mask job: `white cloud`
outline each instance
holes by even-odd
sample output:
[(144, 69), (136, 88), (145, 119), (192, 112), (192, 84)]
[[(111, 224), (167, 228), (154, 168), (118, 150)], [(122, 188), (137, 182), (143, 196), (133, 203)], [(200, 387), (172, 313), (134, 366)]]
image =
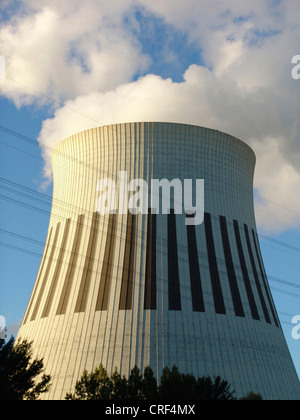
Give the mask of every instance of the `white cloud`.
[[(132, 83), (124, 84), (109, 92), (98, 92), (76, 98), (76, 100), (67, 102), (68, 108), (62, 108), (56, 111), (55, 117), (44, 122), (39, 141), (54, 146), (62, 139), (76, 132), (95, 126), (95, 122), (68, 109), (85, 110), (86, 115), (104, 124), (131, 121), (143, 121), (147, 120), (180, 122), (206, 126), (228, 132), (244, 140), (254, 148), (258, 158), (255, 185), (262, 196), (275, 203), (284, 203), (285, 206), (295, 210), (300, 209), (300, 195), (294, 192), (299, 190), (300, 182), (299, 166), (293, 165), (289, 159), (289, 153), (285, 153), (285, 145), (288, 144), (294, 154), (294, 130), (289, 127), (289, 108), (283, 113), (279, 97), (265, 89), (244, 94), (233, 81), (219, 79), (214, 73), (203, 67), (193, 65), (185, 72), (183, 83), (175, 83), (170, 79), (166, 79), (153, 75), (148, 75)], [(266, 202), (262, 205), (258, 206), (258, 222), (262, 229), (277, 232), (299, 225), (300, 217)], [(51, 173), (49, 155), (46, 175)]]
[[(0, 53), (6, 57), (8, 76), (45, 94), (65, 103), (65, 107), (57, 108), (54, 117), (45, 121), (39, 139), (40, 143), (52, 147), (65, 137), (96, 125), (95, 120), (105, 124), (127, 121), (153, 120), (189, 123), (211, 127), (233, 134), (249, 143), (257, 154), (257, 170), (255, 185), (261, 195), (269, 200), (257, 205), (257, 217), (261, 228), (278, 232), (299, 225), (300, 199), (299, 191), (300, 183), (300, 125), (299, 120), (300, 98), (300, 83), (291, 79), (291, 58), (299, 53), (300, 25), (298, 0), (275, 1), (267, 0), (255, 0), (251, 2), (211, 0), (162, 0), (149, 2), (145, 0), (112, 0), (63, 1), (25, 0), (27, 11), (13, 18), (0, 29)], [(136, 14), (136, 7), (149, 18), (153, 14), (185, 36), (201, 54), (203, 64), (191, 63), (180, 84), (153, 74), (144, 76), (151, 59), (151, 50), (145, 55), (140, 37), (142, 26)], [(5, 85), (0, 81), (0, 92), (11, 98), (19, 105), (38, 100), (38, 96), (8, 81)], [(159, 39), (166, 63), (180, 57), (179, 50), (166, 51), (166, 40)], [(45, 176), (51, 176), (49, 153), (45, 153)], [(292, 213), (272, 204), (272, 200), (296, 211)], [(154, 26), (147, 25), (148, 30), (153, 31)], [(135, 81), (136, 74), (142, 76)]]
[(281, 153), (279, 145), (283, 139), (267, 138), (262, 142), (255, 141), (253, 145), (259, 157), (258, 164), (256, 170), (256, 185), (259, 190), (259, 196), (265, 199), (256, 198), (256, 214), (257, 222), (260, 227), (261, 231), (279, 233), (283, 231), (281, 230), (299, 226), (300, 220), (300, 197), (299, 193), (300, 179), (300, 172), (288, 162)]
[[(27, 0), (26, 4), (34, 8), (35, 12), (15, 17), (0, 29), (0, 50), (2, 55), (6, 57), (8, 78), (15, 80), (45, 95), (49, 95), (56, 100), (62, 101), (68, 99), (97, 90), (105, 90), (114, 88), (119, 84), (131, 80), (136, 73), (145, 70), (149, 60), (147, 56), (142, 54), (139, 44), (122, 22), (124, 10), (121, 1), (108, 2), (87, 0), (84, 4), (78, 1), (70, 2), (51, 2)], [(7, 79), (7, 83), (0, 83), (0, 92), (13, 99), (18, 106), (40, 99), (35, 92), (23, 88), (17, 83)]]

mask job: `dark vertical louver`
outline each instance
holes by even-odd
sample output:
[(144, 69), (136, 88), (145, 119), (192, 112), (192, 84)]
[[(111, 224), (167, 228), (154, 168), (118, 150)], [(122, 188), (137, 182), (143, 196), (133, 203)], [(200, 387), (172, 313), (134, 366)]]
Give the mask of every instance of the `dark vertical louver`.
[(271, 324), (271, 321), (269, 313), (266, 304), (262, 290), (258, 275), (254, 258), (250, 240), (249, 231), (247, 225), (244, 225), (244, 227), (246, 238), (247, 245), (251, 263), (253, 273), (258, 293), (259, 297), (262, 307), (264, 313), (265, 319), (267, 323)]
[[(197, 243), (196, 236), (196, 230), (195, 225), (187, 225), (187, 237), (188, 247), (189, 263), (190, 277), (191, 287), (192, 301), (193, 311), (198, 312), (205, 312), (205, 307), (202, 287), (200, 271), (198, 253)], [(186, 218), (194, 218), (195, 214), (189, 215), (187, 213)]]
[(55, 234), (53, 242), (51, 246), (51, 250), (49, 258), (47, 263), (47, 267), (44, 275), (43, 280), (39, 294), (37, 300), (31, 319), (31, 321), (35, 320), (37, 315), (44, 292), (48, 279), (54, 256), (55, 251), (60, 229), (60, 223), (58, 223), (56, 227)]
[(44, 254), (38, 277), (36, 281), (36, 286), (32, 294), (29, 307), (28, 306), (27, 312), (25, 316), (23, 321), (23, 325), (25, 325), (27, 322), (29, 314), (31, 310), (32, 305), (35, 298), (35, 296), (39, 286), (40, 280), (41, 279), (45, 263), (48, 258), (48, 253), (49, 247), (51, 240), (53, 229), (53, 227), (51, 227), (49, 234), (48, 240), (47, 241), (47, 245)]
[(98, 293), (96, 305), (96, 311), (106, 311), (108, 308), (109, 295), (110, 291), (112, 274), (115, 244), (115, 232), (117, 216), (114, 214), (110, 214), (108, 223), (108, 227), (106, 239), (106, 243), (103, 263)]
[(145, 283), (144, 306), (144, 310), (157, 310), (157, 295), (156, 286), (157, 288), (156, 279), (156, 214), (151, 214), (151, 210), (149, 208), (148, 215), (147, 242), (146, 259), (146, 268)]
[(270, 291), (268, 286), (266, 274), (264, 269), (261, 257), (261, 253), (260, 250), (257, 236), (254, 230), (255, 229), (252, 229), (252, 233), (256, 254), (260, 269), (261, 277), (262, 277), (265, 290), (272, 313), (274, 320), (276, 326), (279, 327), (279, 322), (277, 318), (276, 312), (273, 300), (271, 296)]
[(218, 268), (215, 247), (211, 219), (211, 215), (205, 212), (205, 224), (206, 238), (210, 272), (212, 287), (214, 302), (215, 306), (215, 310), (217, 314), (226, 314), (226, 310), (221, 286)]
[(58, 258), (56, 262), (56, 265), (51, 285), (48, 294), (42, 315), (42, 318), (45, 318), (49, 316), (50, 311), (54, 297), (57, 287), (59, 280), (60, 274), (62, 267), (68, 238), (70, 227), (71, 219), (67, 219), (64, 230), (63, 237), (60, 248)]
[(181, 300), (180, 287), (179, 276), (178, 255), (177, 244), (176, 221), (176, 216), (173, 208), (168, 216), (168, 277), (169, 299), (169, 310), (177, 311), (181, 311)]
[(124, 258), (122, 280), (121, 288), (119, 310), (132, 310), (133, 291), (134, 271), (135, 256), (136, 234), (136, 216), (128, 213), (127, 227)]
[(242, 303), (240, 294), (237, 280), (235, 272), (230, 244), (228, 233), (226, 218), (224, 216), (220, 216), (220, 222), (222, 238), (225, 259), (228, 277), (232, 298), (235, 312), (236, 316), (245, 317), (245, 315)]
[(65, 314), (67, 308), (72, 287), (75, 273), (77, 266), (79, 254), (80, 245), (82, 236), (84, 220), (84, 215), (80, 215), (77, 220), (76, 230), (74, 239), (69, 263), (62, 291), (56, 314), (59, 315)]
[(95, 255), (97, 239), (97, 235), (99, 235), (99, 219), (100, 217), (97, 211), (93, 215), (91, 228), (89, 238), (88, 246), (80, 287), (77, 300), (75, 309), (75, 313), (85, 312), (90, 286), (91, 279), (93, 271), (93, 267), (95, 262)]
[(253, 319), (257, 320), (261, 320), (260, 319), (253, 292), (246, 264), (245, 257), (242, 244), (240, 232), (239, 225), (237, 220), (234, 220), (234, 225), (235, 235), (237, 246), (240, 262), (240, 264), (242, 271), (245, 287), (249, 303), (251, 312)]

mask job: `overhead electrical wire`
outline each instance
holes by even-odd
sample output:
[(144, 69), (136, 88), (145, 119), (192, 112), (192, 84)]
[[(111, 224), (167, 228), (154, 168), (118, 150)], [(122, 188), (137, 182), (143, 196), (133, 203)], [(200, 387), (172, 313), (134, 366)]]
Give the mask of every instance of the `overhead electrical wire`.
[[(42, 258), (42, 254), (28, 250), (25, 248), (10, 245), (0, 241), (0, 246), (30, 255), (38, 258)], [(157, 283), (158, 291), (162, 291), (167, 292), (159, 287), (163, 285), (163, 284), (168, 285), (168, 279), (163, 279), (158, 276), (157, 279)], [(295, 294), (287, 292), (281, 289), (274, 289), (277, 291), (284, 294), (287, 294), (295, 298), (300, 299), (300, 295)], [(141, 280), (135, 280), (131, 283), (134, 285), (141, 285)], [(181, 284), (181, 289), (186, 290), (184, 291), (190, 290), (188, 286)], [(193, 299), (189, 294), (182, 294), (182, 297), (189, 299)], [(96, 274), (97, 270), (93, 268), (89, 269), (89, 271), (94, 274)], [(83, 269), (83, 266), (79, 265), (75, 265), (74, 267), (79, 269)], [(204, 269), (208, 270), (210, 269), (202, 264), (199, 265)], [(59, 261), (55, 258), (52, 258), (52, 262), (56, 262)], [(68, 262), (67, 264), (64, 260), (62, 264), (68, 267)], [(118, 267), (114, 264), (110, 264), (114, 269)], [(112, 275), (113, 280), (121, 280), (116, 278), (117, 277)], [(231, 299), (225, 297), (225, 300), (231, 302)], [(219, 270), (220, 273), (226, 274), (223, 270)], [(204, 291), (203, 293), (209, 296), (209, 293)], [(245, 304), (248, 303), (244, 301), (241, 303)], [(137, 271), (134, 271), (134, 274), (137, 274)], [(46, 258), (49, 260), (51, 258)]]
[[(50, 216), (51, 213), (49, 204), (51, 200), (51, 197), (41, 193), (35, 192), (31, 190), (37, 195), (41, 194), (43, 200), (46, 199), (47, 201), (45, 202), (41, 200), (41, 204), (48, 206), (48, 210), (38, 207), (32, 205), (0, 194), (0, 198), (14, 204), (21, 206), (30, 210), (38, 212), (44, 215)], [(38, 203), (40, 199), (31, 196), (22, 192), (15, 191), (9, 188), (9, 190), (14, 192), (15, 194), (19, 194), (23, 197), (30, 198), (28, 199), (34, 198)], [(146, 235), (142, 230), (138, 230), (138, 235), (141, 241), (140, 245), (143, 247), (146, 244), (143, 244), (143, 239), (145, 239)], [(121, 239), (122, 234), (122, 230), (124, 235), (125, 229), (119, 221), (117, 224), (120, 229), (121, 227), (121, 235), (116, 239)], [(185, 252), (188, 246), (179, 245), (179, 250)], [(282, 282), (282, 280), (277, 278), (273, 276), (269, 276), (270, 279), (273, 279), (278, 282)], [(158, 239), (162, 242), (166, 244), (167, 240), (159, 236), (158, 235)], [(1, 182), (3, 182), (3, 178), (0, 177), (0, 190), (2, 187)], [(102, 233), (104, 231), (101, 229), (99, 229), (99, 233)], [(26, 187), (21, 187), (24, 189), (31, 191)], [(1, 228), (0, 232), (5, 232), (5, 230)], [(54, 213), (53, 215), (58, 218), (60, 217)], [(18, 235), (10, 232), (11, 235)], [(6, 183), (10, 183), (9, 181), (5, 180)], [(60, 218), (63, 222), (64, 219), (65, 218)], [(17, 185), (16, 182), (12, 184)], [(32, 239), (27, 237), (28, 240)], [(74, 220), (72, 223), (76, 223)], [(231, 223), (228, 221), (229, 225)], [(78, 213), (75, 214), (78, 215)], [(87, 227), (84, 228), (87, 229)], [(285, 283), (288, 284), (288, 282)]]
[(23, 87), (48, 100), (52, 101), (52, 102), (73, 112), (84, 117), (85, 118), (90, 120), (96, 123), (100, 126), (104, 125), (106, 124), (102, 123), (95, 119), (83, 113), (82, 112), (70, 107), (67, 105), (47, 95), (42, 93), (37, 90), (26, 85), (14, 79), (9, 77), (6, 74), (6, 79), (11, 81)]
[[(39, 196), (41, 196), (43, 200), (46, 199), (46, 203), (39, 198), (35, 198), (29, 195), (19, 191), (16, 191), (8, 187), (2, 186), (0, 187), (9, 191), (22, 196), (31, 200), (34, 200), (48, 206), (52, 199), (51, 196), (38, 192), (29, 188), (13, 182), (0, 177), (0, 181), (13, 186), (29, 192), (30, 193)], [(6, 196), (3, 196), (1, 193), (0, 198), (12, 203), (20, 205), (30, 210), (37, 211), (45, 215), (50, 216), (50, 211), (44, 210), (40, 208), (33, 206), (23, 202), (18, 201)], [(300, 288), (300, 287), (295, 286), (295, 284), (278, 279), (273, 276), (268, 276), (270, 280), (273, 280), (284, 284), (290, 286)], [(290, 246), (278, 241), (275, 242), (281, 245), (285, 245)], [(297, 247), (292, 247), (293, 251), (294, 250), (300, 251)], [(273, 289), (277, 291), (280, 289)], [(273, 238), (267, 238), (270, 240)], [(65, 203), (61, 203), (64, 205)], [(4, 245), (2, 242), (2, 246)]]
[[(4, 229), (0, 229), (0, 234), (8, 236), (30, 242), (38, 245), (43, 248), (44, 246), (44, 242), (22, 235)], [(1, 242), (0, 245), (17, 251), (26, 253), (37, 257), (42, 258), (42, 253), (32, 252), (26, 249), (20, 247), (16, 247), (4, 242)], [(277, 282), (289, 287), (300, 289), (300, 286), (294, 283), (283, 280), (273, 276), (267, 276), (269, 280)], [(288, 292), (281, 289), (275, 288), (273, 287), (272, 289), (279, 292), (283, 293), (288, 294), (297, 298), (300, 298), (300, 296), (295, 293)], [(225, 267), (225, 259), (217, 258), (218, 263), (224, 267)], [(198, 252), (200, 261), (205, 260), (203, 252)], [(179, 261), (181, 261), (187, 264), (188, 260), (187, 258), (179, 257)], [(167, 256), (167, 251), (162, 251), (163, 255)], [(202, 268), (209, 269), (205, 265), (201, 264)], [(236, 264), (234, 266), (239, 270), (240, 266)], [(59, 247), (54, 247), (56, 251), (61, 249)], [(83, 257), (85, 256), (82, 254), (78, 253), (78, 256)], [(94, 258), (93, 261), (94, 262), (98, 261), (98, 258)], [(72, 253), (66, 250), (67, 254), (71, 254)], [(225, 271), (220, 270), (220, 272), (225, 273)], [(249, 269), (250, 273), (253, 270)], [(182, 245), (181, 248), (185, 248)], [(64, 262), (63, 264), (68, 264)]]
[[(75, 113), (95, 122), (99, 126), (107, 125), (103, 123), (50, 97), (11, 78), (7, 77), (8, 80), (12, 81), (29, 90)], [(8, 128), (3, 126), (0, 126), (1, 131), (14, 136), (34, 146), (39, 147), (49, 152), (53, 152), (53, 148), (46, 145), (37, 144), (37, 141), (30, 138)], [(13, 204), (22, 206), (30, 210), (37, 211), (48, 216), (50, 215), (50, 211), (45, 210), (11, 198), (1, 194), (0, 198)], [(2, 186), (2, 189), (14, 194), (17, 194), (27, 199), (32, 200), (44, 205), (49, 205), (53, 198), (44, 194), (40, 196), (48, 202), (44, 202), (39, 198), (34, 198), (27, 194), (15, 191), (10, 188)], [(300, 253), (300, 248), (293, 246), (266, 236), (259, 233), (260, 238), (273, 243), (280, 247), (284, 247), (290, 251)], [(300, 215), (300, 212), (282, 205), (273, 201), (267, 199), (255, 193), (253, 195), (256, 197), (293, 214)], [(272, 281), (278, 282), (290, 287), (300, 289), (300, 286), (290, 282), (268, 275), (268, 278)], [(1, 242), (0, 246), (4, 246), (35, 256), (41, 257), (42, 255), (17, 247)], [(27, 237), (10, 232), (11, 235), (17, 237), (20, 239), (27, 240), (38, 245), (43, 246), (43, 243), (32, 238)], [(294, 294), (274, 287), (273, 290), (293, 296), (298, 296)], [(34, 158), (41, 158), (19, 149), (22, 152)], [(18, 149), (11, 145), (1, 142), (3, 144), (14, 149)], [(28, 187), (21, 186), (21, 189), (29, 191)], [(0, 233), (8, 234), (2, 229), (0, 229)], [(74, 157), (66, 156), (70, 159), (74, 161)], [(80, 165), (85, 164), (80, 160)], [(29, 194), (34, 193), (32, 189)], [(36, 193), (39, 195), (43, 193)], [(16, 187), (19, 188), (20, 184)]]
[[(21, 86), (26, 89), (60, 106), (70, 110), (70, 111), (82, 116), (87, 119), (96, 123), (98, 127), (104, 126), (109, 124), (107, 123), (101, 122), (82, 112), (76, 109), (72, 108), (65, 104), (55, 99), (50, 96), (43, 93), (17, 80), (6, 75), (6, 79)], [(296, 211), (285, 206), (281, 204), (270, 200), (256, 193), (252, 194), (260, 199), (270, 203), (271, 204), (281, 208), (284, 210), (288, 211), (297, 215), (300, 215), (300, 211)], [(24, 140), (32, 142), (37, 145), (35, 141), (19, 133), (15, 134)], [(45, 145), (38, 145), (41, 147), (52, 152), (54, 149)], [(13, 131), (5, 127), (0, 126), (0, 130), (6, 131), (12, 133)], [(118, 131), (114, 128), (113, 130)]]
[[(48, 207), (48, 210), (43, 208), (32, 206), (32, 205), (22, 201), (16, 200), (2, 194), (0, 196), (1, 199), (11, 202), (18, 205), (23, 206), (32, 210), (39, 212), (48, 216), (51, 214), (50, 208), (52, 203), (55, 203), (56, 208), (69, 208), (67, 209), (76, 215), (81, 214), (82, 209), (67, 202), (63, 200), (54, 200), (50, 195), (35, 190), (25, 186), (2, 177), (0, 177), (0, 189), (4, 190), (28, 199), (28, 200), (37, 202), (43, 205)], [(278, 246), (286, 248), (287, 252), (296, 252), (300, 254), (300, 248), (288, 244), (274, 239), (265, 235), (258, 233), (260, 238), (268, 241), (273, 243)]]
[[(1, 125), (0, 126), (0, 130), (8, 134), (16, 137), (31, 144), (36, 147), (41, 148), (52, 153), (55, 149), (55, 153), (61, 154), (65, 158), (79, 164), (81, 166), (85, 166), (95, 171), (99, 172), (98, 168), (88, 164), (65, 153), (59, 152), (58, 153), (56, 149), (46, 145), (40, 144), (35, 140), (23, 135), (23, 134), (17, 132)], [(300, 216), (300, 212), (294, 210), (286, 207), (278, 203), (276, 203), (256, 194), (252, 194), (255, 196), (281, 208), (284, 210)], [(111, 178), (115, 178), (115, 175), (106, 171), (100, 171), (102, 173), (107, 176), (110, 176)]]
[[(8, 191), (26, 198), (40, 203), (44, 205), (50, 206), (52, 201), (52, 197), (48, 195), (34, 190), (17, 183), (13, 182), (1, 177), (0, 182), (4, 183), (5, 185), (0, 187)], [(40, 213), (45, 215), (50, 216), (51, 212), (49, 207), (49, 211), (31, 205), (27, 203), (22, 202), (0, 194), (0, 198), (9, 202), (15, 204), (22, 206), (30, 210), (36, 211)], [(289, 245), (279, 241), (273, 240), (277, 245), (284, 246), (295, 251), (300, 252), (300, 249), (296, 247), (292, 247)], [(267, 276), (272, 280), (294, 287), (296, 285), (289, 282), (284, 281), (273, 276)], [(30, 194), (25, 194), (24, 192), (16, 191), (9, 187), (6, 186), (9, 185), (27, 192)], [(272, 241), (272, 239), (263, 234), (263, 238)], [(61, 202), (61, 205), (66, 206), (64, 205), (69, 204), (65, 202)], [(36, 196), (41, 198), (32, 197), (32, 195)], [(78, 211), (78, 208), (75, 209)]]

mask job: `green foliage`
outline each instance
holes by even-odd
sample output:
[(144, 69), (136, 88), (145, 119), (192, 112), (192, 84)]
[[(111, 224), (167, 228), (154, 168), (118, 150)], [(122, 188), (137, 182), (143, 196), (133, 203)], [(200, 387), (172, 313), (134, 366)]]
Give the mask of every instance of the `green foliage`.
[(142, 376), (140, 370), (136, 367), (133, 368), (127, 381), (124, 375), (122, 378), (117, 369), (113, 373), (110, 379), (107, 374), (107, 373), (102, 364), (98, 367), (95, 371), (89, 374), (85, 371), (81, 379), (76, 384), (74, 394), (70, 393), (66, 395), (66, 400), (139, 400), (152, 399), (157, 396), (157, 383), (151, 368), (146, 368), (144, 372), (144, 376)]
[(20, 340), (14, 345), (14, 338), (12, 337), (6, 344), (4, 340), (0, 340), (0, 400), (35, 400), (42, 394), (49, 390), (51, 378), (49, 375), (45, 375), (44, 368), (43, 359), (36, 359), (32, 360), (33, 353), (32, 346), (32, 342), (25, 340)]
[(197, 395), (199, 400), (223, 401), (236, 400), (235, 391), (231, 391), (230, 386), (227, 381), (222, 380), (220, 375), (213, 380), (209, 377), (199, 378), (197, 383), (196, 390)]
[(127, 380), (125, 377), (121, 377), (121, 376), (116, 368), (111, 377), (112, 385), (112, 391), (111, 398), (109, 399), (116, 400), (126, 400), (128, 391), (127, 388)]
[(159, 389), (159, 398), (165, 400), (201, 400), (209, 401), (226, 400), (235, 400), (235, 392), (230, 390), (230, 386), (227, 381), (222, 380), (220, 377), (213, 379), (209, 377), (204, 377), (197, 379), (191, 375), (180, 374), (177, 367), (175, 365), (171, 370), (168, 368), (164, 368), (161, 380), (161, 385)]
[[(74, 394), (70, 393), (66, 395), (66, 400), (170, 400), (174, 401), (181, 400), (209, 400), (213, 401), (236, 400), (235, 393), (227, 382), (218, 377), (214, 379), (207, 377), (196, 378), (191, 375), (181, 374), (175, 365), (171, 370), (167, 366), (163, 371), (159, 387), (153, 371), (149, 366), (145, 368), (143, 376), (137, 366), (132, 369), (128, 379), (120, 374), (116, 368), (110, 378), (102, 364), (91, 373), (84, 371), (80, 380), (76, 384)], [(51, 377), (44, 373), (43, 359), (33, 359), (32, 343), (25, 340), (14, 343), (13, 336), (6, 344), (4, 339), (0, 339), (0, 400), (36, 400), (41, 394), (49, 392)], [(260, 401), (264, 398), (259, 394), (252, 392), (240, 400)]]
[(155, 400), (157, 399), (158, 389), (157, 381), (155, 377), (154, 378), (154, 373), (152, 369), (150, 367), (146, 367), (144, 371), (144, 375), (142, 383), (142, 391), (145, 398), (145, 399), (150, 400)]
[(189, 375), (180, 374), (177, 367), (175, 365), (171, 371), (168, 367), (163, 370), (161, 380), (161, 384), (159, 390), (159, 398), (165, 400), (187, 400), (192, 399), (194, 393), (194, 389), (196, 385), (196, 380), (193, 376)]
[(132, 370), (128, 379), (127, 387), (128, 391), (128, 399), (131, 400), (141, 400), (143, 399), (142, 380), (143, 379), (139, 369), (135, 366)]
[(83, 376), (76, 384), (74, 394), (67, 394), (66, 399), (69, 400), (174, 400), (235, 400), (234, 391), (230, 391), (230, 385), (219, 377), (214, 380), (208, 377), (199, 378), (197, 381), (194, 376), (181, 374), (175, 365), (172, 369), (164, 368), (161, 379), (161, 385), (158, 387), (153, 371), (150, 367), (146, 367), (143, 376), (136, 366), (132, 369), (128, 379), (120, 375), (117, 369), (116, 369), (110, 379), (102, 364), (95, 371), (90, 374), (84, 372)]
[(68, 400), (108, 400), (113, 391), (113, 387), (112, 382), (108, 376), (103, 366), (101, 364), (98, 369), (97, 367), (94, 372), (90, 373), (90, 374), (85, 370), (81, 379), (81, 380), (76, 383), (76, 387), (75, 391), (76, 399), (69, 393), (66, 398)]
[(263, 398), (261, 394), (253, 392), (251, 392), (244, 397), (239, 400), (241, 401), (263, 401)]

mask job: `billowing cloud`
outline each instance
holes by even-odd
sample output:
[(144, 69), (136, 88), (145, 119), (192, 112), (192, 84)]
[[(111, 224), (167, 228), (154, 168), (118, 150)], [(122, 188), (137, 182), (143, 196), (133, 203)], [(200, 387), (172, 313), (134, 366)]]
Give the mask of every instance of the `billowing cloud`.
[[(8, 76), (66, 105), (55, 108), (53, 117), (44, 121), (39, 139), (40, 143), (52, 147), (64, 138), (76, 132), (102, 124), (130, 121), (154, 120), (197, 124), (221, 130), (237, 136), (253, 147), (257, 155), (257, 167), (255, 185), (259, 195), (267, 200), (257, 200), (257, 218), (261, 229), (278, 232), (298, 226), (300, 222), (300, 124), (299, 120), (300, 98), (300, 83), (291, 78), (292, 56), (299, 54), (300, 24), (300, 11), (296, 0), (277, 1), (255, 0), (251, 2), (210, 0), (162, 0), (158, 1), (128, 0), (72, 2), (24, 0), (25, 9), (5, 23), (0, 31), (0, 53), (6, 56)], [(186, 45), (180, 45), (172, 51), (167, 51), (170, 40), (161, 39), (161, 51), (165, 53), (165, 63), (170, 65), (170, 78), (164, 78), (157, 74), (147, 74), (148, 65), (155, 69), (154, 52), (146, 48), (144, 41), (147, 37), (143, 30), (150, 30), (150, 25), (142, 25), (146, 18), (169, 26), (199, 53), (200, 61), (189, 63), (180, 81), (173, 81), (170, 60), (180, 56), (180, 51)], [(8, 81), (0, 86), (0, 91), (20, 105), (41, 99), (38, 95)], [(51, 177), (51, 169), (49, 153), (45, 152), (45, 177)], [(272, 203), (284, 203), (281, 207)]]
[(299, 211), (300, 207), (299, 189), (300, 183), (300, 173), (284, 156), (280, 149), (283, 139), (271, 138), (264, 138), (263, 141), (255, 140), (252, 145), (257, 154), (259, 159), (256, 171), (256, 184), (258, 191), (256, 198), (256, 214), (257, 222), (261, 230), (267, 232), (280, 232), (285, 229), (295, 227), (299, 225), (300, 213)]
[[(71, 2), (41, 1), (25, 0), (23, 13), (14, 15), (9, 23), (4, 24), (0, 30), (0, 53), (6, 58), (8, 81), (0, 85), (0, 92), (13, 99), (18, 106), (42, 99), (35, 91), (48, 95), (58, 101), (62, 101), (98, 90), (112, 89), (119, 84), (132, 79), (135, 74), (146, 69), (149, 58), (141, 52), (139, 44), (125, 24), (122, 25), (124, 9), (120, 0), (104, 1), (87, 0), (84, 4), (76, 0)], [(33, 89), (29, 90), (21, 86), (20, 83)]]

